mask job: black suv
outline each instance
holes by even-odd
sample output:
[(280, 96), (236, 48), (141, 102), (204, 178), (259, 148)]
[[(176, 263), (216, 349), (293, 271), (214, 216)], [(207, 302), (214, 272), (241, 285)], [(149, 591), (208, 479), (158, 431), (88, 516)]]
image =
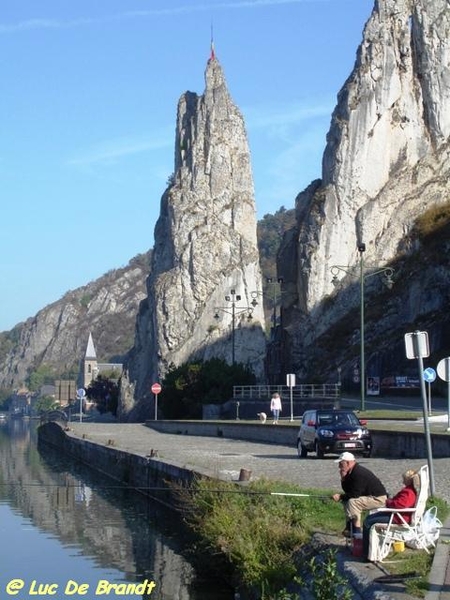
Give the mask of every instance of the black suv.
[(299, 457), (305, 458), (309, 452), (315, 451), (317, 458), (323, 458), (325, 453), (339, 453), (346, 451), (363, 454), (366, 458), (371, 455), (372, 443), (370, 432), (366, 429), (366, 421), (360, 421), (352, 410), (319, 409), (304, 411), (298, 435), (297, 445)]

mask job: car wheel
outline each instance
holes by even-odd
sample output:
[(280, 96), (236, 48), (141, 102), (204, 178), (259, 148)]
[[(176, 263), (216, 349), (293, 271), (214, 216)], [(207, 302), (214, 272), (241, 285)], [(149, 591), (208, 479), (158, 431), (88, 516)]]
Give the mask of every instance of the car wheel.
[(368, 451), (364, 452), (363, 453), (363, 457), (368, 458), (372, 457), (371, 456), (371, 450)]
[(307, 451), (306, 447), (301, 444), (301, 443), (299, 439), (297, 447), (298, 455), (299, 458), (306, 458), (307, 456)]
[(324, 452), (322, 451), (317, 443), (317, 441), (315, 445), (316, 456), (319, 460), (320, 459), (324, 458)]

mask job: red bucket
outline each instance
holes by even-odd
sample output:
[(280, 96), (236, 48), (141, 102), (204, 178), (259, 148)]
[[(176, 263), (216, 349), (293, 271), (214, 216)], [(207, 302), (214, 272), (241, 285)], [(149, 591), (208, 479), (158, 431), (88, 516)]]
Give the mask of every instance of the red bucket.
[(352, 555), (357, 557), (361, 557), (363, 554), (363, 545), (362, 534), (354, 534), (352, 541)]

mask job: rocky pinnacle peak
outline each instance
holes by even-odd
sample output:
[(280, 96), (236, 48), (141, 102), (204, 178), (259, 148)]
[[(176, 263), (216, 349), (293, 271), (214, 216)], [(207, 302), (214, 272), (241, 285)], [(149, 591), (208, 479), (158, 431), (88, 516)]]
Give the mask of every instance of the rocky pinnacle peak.
[[(205, 90), (201, 96), (188, 91), (181, 96), (178, 104), (175, 149), (175, 171), (171, 183), (161, 199), (161, 211), (155, 230), (155, 243), (151, 274), (148, 281), (148, 310), (140, 312), (137, 323), (139, 347), (134, 349), (135, 358), (130, 366), (130, 377), (135, 381), (138, 397), (147, 389), (149, 380), (165, 373), (170, 364), (178, 365), (196, 358), (207, 359), (215, 357), (251, 364), (258, 377), (262, 376), (265, 348), (263, 302), (253, 306), (254, 294), (260, 296), (262, 288), (256, 232), (256, 214), (250, 154), (243, 118), (231, 98), (220, 63), (213, 53), (207, 62), (205, 73)], [(231, 305), (225, 305), (232, 289), (239, 298), (239, 327), (233, 332)], [(218, 321), (213, 318), (218, 312), (220, 317)]]

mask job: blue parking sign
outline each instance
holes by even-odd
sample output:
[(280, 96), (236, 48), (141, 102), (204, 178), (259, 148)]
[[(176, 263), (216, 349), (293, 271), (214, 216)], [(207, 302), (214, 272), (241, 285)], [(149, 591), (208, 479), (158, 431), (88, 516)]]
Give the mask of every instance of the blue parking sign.
[(423, 378), (426, 382), (431, 383), (435, 381), (436, 377), (436, 372), (433, 368), (429, 367), (430, 368), (426, 368), (423, 372)]

